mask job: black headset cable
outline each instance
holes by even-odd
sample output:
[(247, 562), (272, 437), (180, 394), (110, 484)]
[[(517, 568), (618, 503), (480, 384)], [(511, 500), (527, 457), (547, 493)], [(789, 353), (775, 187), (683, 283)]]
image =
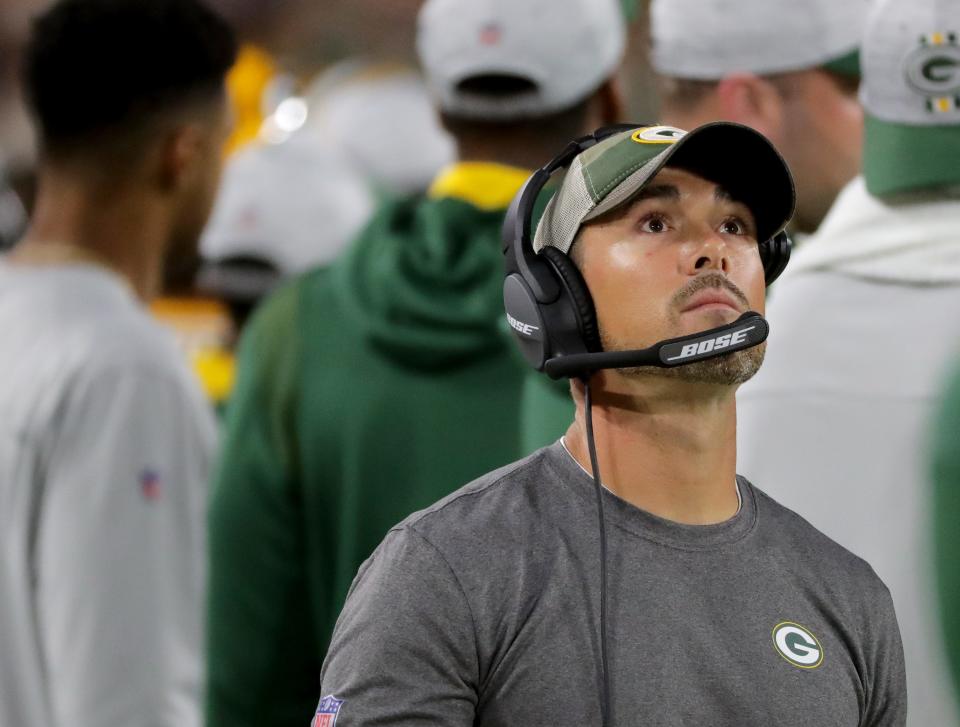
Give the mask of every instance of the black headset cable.
[(588, 445), (595, 488), (599, 523), (600, 549), (600, 639), (602, 680), (603, 686), (601, 698), (601, 726), (606, 727), (612, 724), (610, 716), (610, 684), (608, 663), (607, 634), (607, 592), (606, 555), (607, 545), (601, 480), (594, 438), (590, 378), (586, 377), (582, 379), (585, 387), (585, 414)]

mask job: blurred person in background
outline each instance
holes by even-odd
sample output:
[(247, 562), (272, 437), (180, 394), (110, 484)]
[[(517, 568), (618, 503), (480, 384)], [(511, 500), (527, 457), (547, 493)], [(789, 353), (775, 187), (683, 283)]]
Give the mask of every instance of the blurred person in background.
[[(380, 198), (424, 191), (439, 170), (454, 159), (453, 141), (439, 123), (423, 81), (415, 69), (413, 56), (415, 17), (420, 0), (324, 0), (285, 0), (281, 2), (214, 0), (227, 11), (247, 43), (229, 81), (239, 122), (215, 207), (200, 243), (203, 258), (195, 286), (181, 286), (178, 297), (153, 307), (167, 321), (172, 323), (212, 399), (222, 404), (231, 391), (233, 375), (233, 342), (255, 306), (284, 279), (319, 265), (329, 264), (369, 219)], [(215, 300), (226, 306), (226, 326), (215, 315)]]
[(0, 263), (0, 317), (5, 355), (0, 356), (0, 491), (3, 549), (0, 561), (0, 724), (20, 727), (197, 726), (201, 723), (205, 513), (215, 431), (211, 413), (169, 336), (149, 317), (145, 304), (158, 292), (165, 258), (178, 241), (196, 240), (212, 204), (230, 123), (223, 80), (236, 55), (230, 27), (195, 0), (64, 0), (36, 19), (24, 61), (24, 84), (39, 136), (38, 199), (26, 236)]
[[(790, 230), (795, 234), (815, 231), (841, 188), (857, 174), (860, 163), (863, 116), (857, 93), (859, 82), (859, 46), (868, 5), (867, 0), (754, 0), (732, 3), (721, 0), (652, 0), (650, 7), (651, 60), (661, 105), (658, 121), (681, 128), (693, 128), (710, 121), (723, 120), (745, 124), (761, 132), (774, 143), (789, 164), (797, 184), (797, 211)], [(573, 411), (567, 383), (531, 376), (525, 384), (521, 426), (524, 450), (530, 452), (559, 438)]]
[(884, 0), (872, 8), (862, 50), (865, 121), (863, 173), (845, 188), (817, 233), (799, 251), (777, 286), (769, 311), (772, 345), (761, 373), (741, 390), (739, 439), (743, 475), (765, 482), (770, 495), (810, 520), (812, 524), (872, 564), (893, 594), (904, 642), (912, 726), (957, 725), (960, 719), (949, 683), (944, 644), (938, 626), (930, 544), (932, 513), (928, 474), (929, 422), (960, 338), (960, 95), (960, 5), (942, 0), (924, 0), (910, 5)]
[[(336, 618), (357, 569), (393, 524), (469, 479), (518, 457), (517, 407), (524, 371), (508, 338), (503, 319), (501, 229), (505, 209), (533, 166), (570, 139), (620, 116), (620, 100), (614, 79), (624, 51), (625, 25), (617, 0), (430, 0), (420, 12), (417, 41), (421, 62), (444, 123), (457, 141), (460, 161), (439, 173), (426, 194), (385, 203), (343, 256), (330, 267), (301, 276), (278, 292), (254, 315), (241, 343), (238, 384), (228, 412), (226, 440), (214, 486), (211, 516), (211, 572), (208, 724), (212, 727), (303, 725), (314, 709), (321, 665)], [(389, 119), (375, 133), (390, 137)]]
[(260, 21), (254, 36), (274, 57), (274, 74), (263, 90), (261, 105), (268, 111), (253, 138), (227, 164), (219, 198), (200, 245), (207, 264), (201, 278), (201, 288), (222, 294), (227, 301), (250, 300), (252, 289), (250, 271), (257, 260), (264, 270), (256, 299), (286, 277), (331, 261), (369, 219), (380, 197), (423, 192), (439, 170), (454, 159), (453, 141), (438, 122), (424, 83), (413, 66), (414, 20), (421, 0), (399, 0), (386, 6), (378, 0), (329, 0), (323, 3), (292, 0), (268, 6), (241, 1), (241, 25), (253, 33), (252, 21)]
[(797, 184), (797, 212), (791, 228), (795, 233), (810, 234), (818, 228), (840, 190), (858, 173), (860, 167), (863, 114), (857, 95), (859, 83), (859, 48), (869, 0), (752, 0), (730, 3), (723, 0), (652, 0), (650, 5), (652, 50), (651, 61), (658, 83), (662, 122), (688, 128), (714, 120), (734, 121), (753, 127), (773, 141), (792, 169)]

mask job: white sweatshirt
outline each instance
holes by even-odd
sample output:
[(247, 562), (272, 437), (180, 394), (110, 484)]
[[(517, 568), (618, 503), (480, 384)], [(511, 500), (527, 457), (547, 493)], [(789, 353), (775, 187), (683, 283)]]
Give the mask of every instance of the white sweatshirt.
[(171, 337), (151, 318), (120, 279), (95, 266), (16, 267), (0, 260), (0, 723), (4, 727), (197, 727), (201, 721), (206, 481), (215, 443), (214, 419)]

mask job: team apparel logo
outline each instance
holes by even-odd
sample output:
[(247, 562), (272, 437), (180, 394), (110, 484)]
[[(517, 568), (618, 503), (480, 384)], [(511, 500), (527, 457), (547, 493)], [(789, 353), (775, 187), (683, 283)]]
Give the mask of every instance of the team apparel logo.
[(669, 361), (681, 360), (723, 349), (744, 343), (748, 332), (757, 327), (755, 326), (750, 326), (731, 333), (724, 334), (712, 339), (709, 339), (684, 345), (679, 354), (665, 359)]
[(141, 493), (144, 498), (149, 501), (154, 501), (159, 500), (162, 493), (162, 484), (158, 473), (151, 469), (144, 469), (140, 474), (139, 480)]
[(321, 698), (318, 706), (317, 711), (310, 727), (334, 727), (339, 712), (345, 700), (338, 699), (332, 695)]
[(818, 667), (822, 664), (824, 656), (823, 649), (818, 639), (807, 629), (793, 622), (781, 622), (774, 627), (772, 634), (774, 646), (779, 654), (790, 663), (800, 668), (807, 669), (813, 669)]
[(653, 126), (636, 130), (630, 138), (637, 143), (650, 144), (670, 144), (674, 143), (686, 134), (684, 130), (669, 126)]
[(539, 327), (525, 323), (513, 317), (508, 312), (507, 316), (508, 322), (511, 327), (518, 332), (524, 335), (531, 336), (534, 332), (539, 330)]
[(926, 110), (932, 113), (944, 113), (960, 109), (960, 49), (957, 32), (933, 32), (919, 38), (919, 46), (908, 53), (903, 62), (906, 79), (911, 86), (926, 97)]

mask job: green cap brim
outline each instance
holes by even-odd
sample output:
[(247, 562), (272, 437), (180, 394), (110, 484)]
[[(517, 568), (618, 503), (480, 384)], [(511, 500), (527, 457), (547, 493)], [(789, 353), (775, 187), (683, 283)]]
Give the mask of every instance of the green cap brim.
[(853, 78), (861, 78), (860, 53), (858, 48), (848, 53), (825, 63), (821, 64), (821, 68), (836, 74)]
[(939, 187), (960, 185), (960, 125), (922, 126), (883, 121), (867, 114), (865, 118), (863, 171), (868, 191), (875, 196), (885, 196)]

